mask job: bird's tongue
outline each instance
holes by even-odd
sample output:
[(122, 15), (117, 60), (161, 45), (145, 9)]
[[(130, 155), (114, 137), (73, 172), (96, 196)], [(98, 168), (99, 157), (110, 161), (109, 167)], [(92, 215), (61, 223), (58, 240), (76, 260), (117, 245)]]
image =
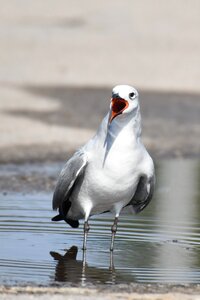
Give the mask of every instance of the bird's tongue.
[(112, 121), (115, 117), (123, 112), (128, 106), (128, 102), (125, 100), (121, 98), (113, 98), (112, 100), (112, 104), (111, 108), (112, 108), (110, 119), (110, 122), (112, 122)]

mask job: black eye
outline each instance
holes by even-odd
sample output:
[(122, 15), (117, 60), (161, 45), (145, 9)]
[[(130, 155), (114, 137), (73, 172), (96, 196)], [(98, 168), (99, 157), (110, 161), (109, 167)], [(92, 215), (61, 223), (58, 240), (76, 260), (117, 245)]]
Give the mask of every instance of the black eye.
[(135, 98), (136, 94), (133, 92), (129, 94), (129, 97), (131, 100)]

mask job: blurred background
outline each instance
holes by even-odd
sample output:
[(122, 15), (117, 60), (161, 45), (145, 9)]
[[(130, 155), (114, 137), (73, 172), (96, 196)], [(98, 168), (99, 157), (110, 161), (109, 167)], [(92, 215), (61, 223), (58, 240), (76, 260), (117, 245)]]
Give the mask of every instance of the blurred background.
[(143, 122), (143, 136), (144, 142), (154, 157), (185, 156), (199, 156), (200, 79), (200, 2), (196, 0), (161, 0), (136, 0), (82, 1), (50, 0), (46, 1), (32, 0), (15, 0), (1, 1), (0, 22), (0, 128), (1, 135), (0, 146), (0, 162), (32, 160), (56, 160), (66, 158), (68, 154), (92, 136), (108, 109), (112, 86), (119, 84), (131, 84), (139, 90)]

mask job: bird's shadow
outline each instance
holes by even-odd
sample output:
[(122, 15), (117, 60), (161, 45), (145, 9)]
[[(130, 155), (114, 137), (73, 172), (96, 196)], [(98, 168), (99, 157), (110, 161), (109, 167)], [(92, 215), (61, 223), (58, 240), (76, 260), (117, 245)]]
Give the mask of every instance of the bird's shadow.
[(108, 269), (104, 269), (88, 265), (86, 261), (86, 253), (84, 250), (82, 260), (77, 260), (78, 249), (76, 246), (72, 246), (64, 255), (62, 255), (56, 252), (51, 251), (50, 254), (57, 262), (55, 269), (55, 273), (54, 280), (57, 282), (63, 282), (72, 284), (89, 283), (87, 284), (103, 283), (103, 284), (107, 282), (112, 283), (116, 283), (116, 271), (114, 267), (113, 259), (113, 255), (111, 252), (110, 259), (110, 265)]

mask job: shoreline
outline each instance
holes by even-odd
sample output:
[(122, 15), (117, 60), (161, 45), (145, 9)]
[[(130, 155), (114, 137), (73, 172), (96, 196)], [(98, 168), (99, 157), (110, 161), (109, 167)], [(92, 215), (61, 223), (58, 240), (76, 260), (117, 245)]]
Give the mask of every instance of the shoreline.
[(121, 284), (109, 287), (62, 287), (64, 286), (56, 287), (37, 287), (33, 286), (19, 287), (14, 287), (0, 286), (0, 299), (22, 299), (26, 297), (29, 299), (48, 299), (49, 296), (54, 299), (66, 299), (66, 297), (70, 297), (67, 299), (95, 299), (115, 299), (119, 299), (152, 300), (164, 299), (169, 300), (178, 299), (182, 300), (200, 299), (200, 285), (193, 286), (183, 285), (179, 286), (167, 285), (140, 284), (120, 285)]

